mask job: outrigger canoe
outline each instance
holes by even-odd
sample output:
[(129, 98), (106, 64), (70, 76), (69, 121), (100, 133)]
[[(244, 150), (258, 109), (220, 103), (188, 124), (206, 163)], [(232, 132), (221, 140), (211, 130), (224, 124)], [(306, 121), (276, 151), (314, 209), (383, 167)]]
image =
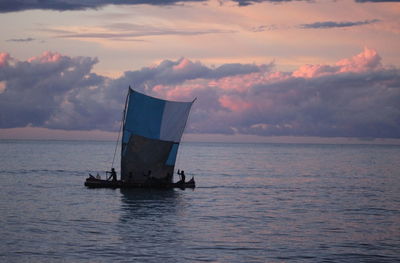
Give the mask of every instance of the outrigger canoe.
[[(195, 182), (193, 178), (186, 182), (183, 181), (173, 182), (173, 175), (179, 147), (182, 135), (184, 131), (191, 107), (195, 100), (187, 102), (175, 101), (171, 101), (153, 97), (133, 90), (129, 87), (122, 118), (120, 131), (117, 142), (111, 167), (111, 173), (114, 180), (104, 180), (90, 175), (85, 181), (84, 185), (91, 188), (195, 188)], [(113, 167), (118, 144), (121, 131), (122, 131), (121, 144), (121, 161), (120, 180), (117, 180), (115, 171)]]
[(168, 183), (155, 179), (147, 182), (141, 183), (134, 183), (126, 182), (119, 180), (115, 181), (109, 180), (98, 179), (91, 175), (85, 181), (84, 185), (89, 188), (123, 188), (156, 188), (167, 189), (178, 188), (183, 189), (188, 188), (195, 189), (195, 182), (194, 178), (192, 178), (186, 182), (179, 181), (174, 183)]

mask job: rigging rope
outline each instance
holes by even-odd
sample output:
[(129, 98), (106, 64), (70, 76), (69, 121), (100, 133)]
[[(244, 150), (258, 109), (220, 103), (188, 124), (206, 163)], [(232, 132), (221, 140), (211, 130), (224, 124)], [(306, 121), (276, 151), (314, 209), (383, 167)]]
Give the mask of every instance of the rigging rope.
[[(182, 147), (182, 141), (184, 141), (185, 133), (183, 132), (181, 139), (179, 143), (179, 148), (177, 154), (175, 164), (175, 168), (177, 165), (179, 169), (182, 169), (184, 168), (182, 167), (179, 168), (180, 162), (180, 157), (181, 155), (186, 156), (182, 153), (184, 153), (184, 148), (186, 147)], [(184, 130), (186, 129), (186, 126), (190, 117), (190, 115), (189, 115), (185, 122), (184, 127), (185, 127)], [(197, 96), (192, 102), (191, 108), (193, 104), (197, 99)], [(190, 113), (190, 108), (189, 111)]]
[(114, 166), (114, 163), (117, 150), (120, 136), (122, 128), (124, 115), (125, 115), (125, 109), (123, 112), (123, 117), (121, 121), (120, 128), (118, 133), (118, 137), (117, 139), (115, 148), (114, 153), (112, 164), (111, 168), (115, 167)]
[(122, 117), (120, 125), (120, 128), (118, 133), (118, 137), (117, 139), (115, 148), (114, 153), (111, 169), (112, 168), (114, 167), (114, 163), (117, 150), (120, 137), (120, 136), (122, 129), (125, 117), (126, 111), (126, 107), (128, 99), (129, 93), (131, 88), (129, 85), (129, 88), (128, 93), (126, 97), (124, 109), (122, 113)]
[[(182, 169), (184, 168), (180, 167), (181, 163), (180, 161), (180, 157), (183, 153), (182, 143), (184, 135), (183, 133), (180, 143), (179, 141), (179, 143), (176, 159), (175, 163), (175, 167), (176, 167), (181, 170)], [(173, 172), (175, 172), (174, 170)]]

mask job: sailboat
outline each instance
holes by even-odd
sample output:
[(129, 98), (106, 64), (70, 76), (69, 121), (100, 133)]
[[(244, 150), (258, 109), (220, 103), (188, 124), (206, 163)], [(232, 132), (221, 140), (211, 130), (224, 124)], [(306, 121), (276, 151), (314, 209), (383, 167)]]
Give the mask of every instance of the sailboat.
[(173, 180), (174, 169), (180, 143), (192, 105), (195, 100), (188, 102), (182, 102), (165, 100), (146, 95), (134, 90), (129, 87), (128, 93), (126, 98), (121, 127), (122, 132), (121, 143), (121, 175), (120, 180), (117, 180), (115, 172), (113, 168), (109, 179), (104, 180), (90, 174), (85, 182), (85, 186), (92, 188), (102, 187), (107, 188), (195, 188), (195, 182), (193, 177), (189, 181), (185, 181), (184, 171), (178, 172), (183, 178), (179, 181), (174, 183)]

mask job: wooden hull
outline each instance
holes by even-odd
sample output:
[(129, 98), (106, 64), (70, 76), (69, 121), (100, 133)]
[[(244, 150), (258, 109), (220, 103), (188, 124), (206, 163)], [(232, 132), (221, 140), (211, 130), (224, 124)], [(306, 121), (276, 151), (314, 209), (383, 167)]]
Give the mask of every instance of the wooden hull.
[(165, 189), (178, 188), (182, 189), (189, 188), (195, 189), (195, 182), (193, 178), (187, 182), (183, 182), (179, 181), (180, 182), (166, 184), (155, 181), (150, 182), (141, 184), (132, 183), (120, 181), (109, 181), (105, 180), (97, 179), (93, 177), (88, 177), (85, 182), (84, 185), (89, 188), (114, 188), (112, 189), (119, 188), (154, 188)]

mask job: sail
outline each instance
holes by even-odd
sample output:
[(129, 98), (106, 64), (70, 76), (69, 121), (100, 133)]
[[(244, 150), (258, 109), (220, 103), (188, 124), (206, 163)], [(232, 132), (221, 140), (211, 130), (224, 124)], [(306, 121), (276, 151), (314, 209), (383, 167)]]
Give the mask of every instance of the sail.
[(130, 89), (129, 91), (126, 104), (123, 128), (121, 154), (121, 180), (134, 183), (145, 183), (149, 176), (149, 170), (151, 173), (151, 177), (165, 180), (167, 182), (172, 182), (172, 177), (179, 145), (188, 117), (193, 102), (179, 102), (163, 100), (146, 95)]

